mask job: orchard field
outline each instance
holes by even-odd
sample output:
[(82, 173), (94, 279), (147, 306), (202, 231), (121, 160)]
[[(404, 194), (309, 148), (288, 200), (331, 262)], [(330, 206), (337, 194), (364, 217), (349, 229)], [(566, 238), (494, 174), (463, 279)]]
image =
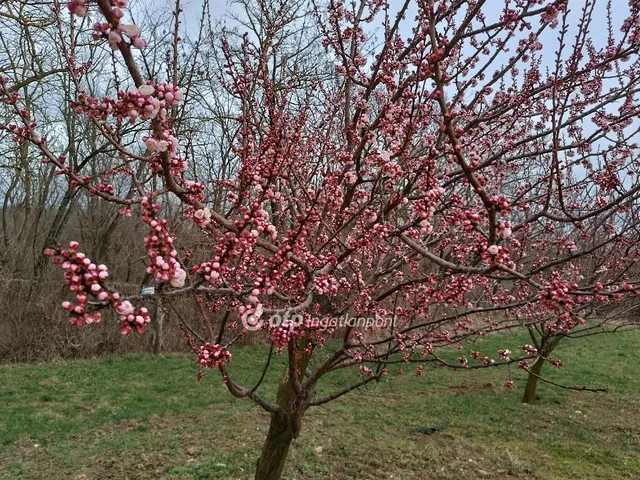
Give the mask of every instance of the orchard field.
[[(418, 380), (408, 367), (401, 377), (394, 370), (378, 384), (369, 384), (359, 393), (347, 395), (325, 407), (310, 411), (303, 427), (303, 435), (293, 444), (284, 478), (295, 479), (617, 479), (640, 478), (640, 353), (637, 348), (640, 332), (632, 331), (614, 335), (603, 335), (562, 344), (556, 353), (567, 365), (562, 373), (547, 366), (546, 377), (570, 385), (609, 386), (608, 394), (564, 390), (542, 383), (538, 387), (539, 402), (533, 406), (520, 403), (525, 376), (512, 366), (513, 390), (505, 390), (503, 383), (509, 374), (506, 367), (454, 373), (429, 366)], [(183, 355), (131, 356), (42, 365), (17, 364), (0, 367), (0, 478), (13, 480), (156, 479), (251, 479), (270, 417), (249, 401), (231, 398), (217, 375), (206, 375), (200, 383), (196, 379), (197, 366)], [(233, 365), (236, 378), (250, 379), (259, 371), (257, 346), (237, 350)], [(495, 336), (482, 339), (476, 348), (490, 353), (504, 343), (505, 339)], [(279, 364), (270, 369), (264, 389), (271, 393), (281, 373)], [(449, 428), (430, 435), (411, 432), (418, 426), (430, 427), (443, 424)], [(327, 381), (338, 387), (343, 379), (335, 372)]]

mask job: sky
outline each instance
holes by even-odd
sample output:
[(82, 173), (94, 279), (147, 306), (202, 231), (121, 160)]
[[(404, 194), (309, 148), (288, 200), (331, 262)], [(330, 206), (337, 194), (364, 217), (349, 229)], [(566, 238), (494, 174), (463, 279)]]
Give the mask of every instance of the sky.
[[(197, 29), (202, 6), (202, 0), (183, 0), (184, 18), (185, 25), (189, 30)], [(212, 15), (215, 19), (222, 19), (230, 13), (241, 13), (242, 9), (232, 0), (210, 0), (210, 7)], [(628, 6), (626, 0), (612, 0), (612, 11), (614, 22), (619, 25), (628, 13)], [(505, 0), (489, 0), (483, 10), (489, 18), (498, 19), (505, 5)], [(606, 40), (606, 26), (603, 20), (602, 24), (594, 25), (590, 32), (594, 41), (600, 42)], [(571, 19), (575, 21), (588, 0), (569, 0), (569, 8), (571, 12)], [(401, 30), (405, 35), (409, 33), (410, 25), (413, 16), (417, 10), (415, 2), (412, 3), (408, 10), (407, 20), (402, 27)], [(606, 16), (606, 0), (596, 0), (595, 18), (604, 20)], [(171, 0), (147, 0), (154, 4), (169, 8), (175, 3)], [(401, 0), (388, 0), (392, 11), (397, 11), (401, 4)]]

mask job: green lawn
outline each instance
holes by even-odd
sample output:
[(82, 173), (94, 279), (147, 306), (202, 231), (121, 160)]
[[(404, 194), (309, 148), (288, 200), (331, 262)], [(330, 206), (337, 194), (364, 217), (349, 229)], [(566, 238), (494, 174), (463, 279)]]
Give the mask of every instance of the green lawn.
[[(542, 374), (569, 385), (610, 386), (610, 393), (585, 393), (563, 390), (542, 383), (539, 387), (540, 404), (531, 407), (518, 403), (524, 387), (524, 373), (512, 368), (516, 389), (507, 392), (502, 383), (510, 377), (506, 368), (451, 372), (430, 366), (419, 379), (411, 367), (401, 376), (392, 370), (386, 380), (307, 413), (301, 438), (293, 445), (287, 466), (287, 479), (506, 479), (640, 479), (640, 332), (627, 332), (562, 343), (553, 355), (564, 360), (566, 367), (560, 371), (547, 368)], [(198, 382), (192, 356), (133, 356), (42, 365), (0, 366), (0, 479), (250, 479), (268, 424), (268, 415), (247, 401), (232, 399), (215, 372)], [(233, 363), (235, 378), (250, 381), (263, 360), (263, 351), (253, 347), (235, 351)], [(497, 347), (515, 349), (527, 340), (502, 335), (483, 339), (475, 348), (495, 358)], [(430, 436), (410, 433), (414, 427), (444, 424), (450, 428)], [(281, 369), (277, 366), (269, 372), (265, 386), (267, 394), (277, 381)], [(345, 381), (342, 373), (329, 379), (325, 389)]]

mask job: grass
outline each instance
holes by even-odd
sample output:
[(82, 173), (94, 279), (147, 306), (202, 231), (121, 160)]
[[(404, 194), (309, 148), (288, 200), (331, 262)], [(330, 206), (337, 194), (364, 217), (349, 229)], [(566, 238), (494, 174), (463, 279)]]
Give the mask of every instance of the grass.
[[(290, 479), (555, 479), (617, 479), (640, 478), (640, 350), (640, 332), (628, 332), (566, 342), (553, 353), (567, 365), (561, 372), (547, 367), (543, 375), (570, 385), (609, 386), (611, 392), (598, 394), (565, 390), (540, 383), (538, 405), (530, 406), (520, 404), (525, 378), (522, 371), (510, 370), (517, 387), (511, 392), (501, 386), (510, 374), (505, 368), (468, 372), (427, 368), (421, 378), (412, 370), (400, 375), (392, 368), (386, 380), (307, 413), (302, 433), (291, 449), (285, 476)], [(248, 401), (233, 399), (215, 373), (197, 382), (193, 358), (180, 355), (132, 356), (41, 365), (12, 365), (0, 367), (0, 479), (155, 479), (250, 479), (268, 426), (268, 415)], [(252, 381), (264, 358), (264, 351), (255, 346), (236, 351), (233, 364), (235, 379)], [(475, 348), (488, 356), (497, 356), (497, 348), (515, 349), (526, 340), (502, 335), (483, 339)], [(430, 436), (410, 432), (416, 427), (446, 424), (450, 428)], [(268, 374), (265, 384), (266, 393), (272, 392), (282, 370), (276, 365)], [(326, 391), (346, 381), (346, 371), (330, 377), (322, 389)], [(452, 358), (462, 353), (451, 351)]]

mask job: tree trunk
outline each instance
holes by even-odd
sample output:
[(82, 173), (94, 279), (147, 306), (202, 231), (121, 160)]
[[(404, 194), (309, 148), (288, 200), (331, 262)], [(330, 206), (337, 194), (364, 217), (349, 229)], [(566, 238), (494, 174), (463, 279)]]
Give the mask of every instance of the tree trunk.
[(538, 375), (539, 376), (545, 361), (543, 357), (539, 357), (530, 370), (523, 398), (523, 403), (531, 404), (535, 403), (535, 398), (538, 379)]
[(523, 398), (523, 403), (531, 404), (535, 403), (535, 398), (537, 385), (540, 373), (547, 357), (552, 353), (564, 336), (561, 333), (553, 336), (543, 338), (541, 342), (541, 346), (538, 359), (530, 370)]
[(279, 412), (271, 414), (271, 419), (269, 431), (256, 469), (255, 480), (280, 480), (284, 467), (290, 445), (295, 435), (295, 424), (292, 415)]
[[(305, 395), (300, 391), (296, 393), (293, 382), (297, 383), (304, 374), (309, 364), (310, 356), (304, 353), (309, 340), (305, 339), (295, 347), (290, 349), (290, 364), (284, 372), (277, 391), (276, 401), (281, 410), (271, 414), (270, 428), (259, 459), (256, 468), (255, 480), (280, 480), (292, 440), (300, 435), (303, 414), (308, 407), (303, 400)], [(290, 369), (295, 367), (296, 373), (303, 372), (296, 375), (297, 380), (293, 380)], [(296, 358), (295, 365), (291, 364), (292, 358)], [(302, 352), (298, 359), (298, 352)]]

